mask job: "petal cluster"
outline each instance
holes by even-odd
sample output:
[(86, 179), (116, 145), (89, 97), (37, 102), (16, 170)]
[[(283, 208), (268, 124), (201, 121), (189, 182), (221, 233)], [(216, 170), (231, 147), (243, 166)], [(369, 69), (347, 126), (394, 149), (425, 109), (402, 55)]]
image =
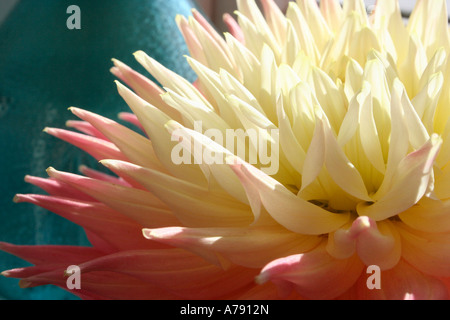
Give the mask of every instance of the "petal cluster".
[[(231, 32), (222, 36), (195, 10), (190, 18), (179, 16), (175, 19), (191, 53), (187, 60), (199, 78), (193, 85), (139, 50), (135, 57), (157, 81), (158, 85), (114, 58), (111, 72), (121, 80), (116, 82), (119, 93), (133, 112), (119, 114), (120, 118), (137, 126), (137, 130), (79, 108), (69, 108), (79, 120), (66, 123), (76, 131), (46, 127), (46, 132), (86, 151), (110, 171), (110, 175), (82, 166), (80, 175), (48, 168), (48, 178), (26, 177), (27, 181), (46, 191), (48, 195), (17, 195), (14, 201), (34, 203), (82, 226), (93, 247), (23, 246), (1, 243), (0, 249), (30, 261), (35, 266), (4, 271), (4, 276), (20, 278), (23, 287), (51, 284), (66, 288), (64, 272), (70, 264), (81, 267), (82, 288), (73, 292), (85, 299), (447, 299), (450, 295), (450, 40), (445, 0), (419, 0), (407, 24), (403, 22), (398, 1), (379, 0), (374, 11), (368, 16), (363, 0), (345, 1), (342, 8), (338, 0), (297, 0), (283, 13), (272, 0), (261, 0), (262, 13), (254, 0), (238, 0), (237, 21), (230, 14), (223, 17)], [(380, 273), (378, 289), (370, 288), (367, 281), (374, 265)], [(223, 139), (229, 132), (240, 133), (231, 145)], [(184, 161), (174, 162), (174, 149)]]

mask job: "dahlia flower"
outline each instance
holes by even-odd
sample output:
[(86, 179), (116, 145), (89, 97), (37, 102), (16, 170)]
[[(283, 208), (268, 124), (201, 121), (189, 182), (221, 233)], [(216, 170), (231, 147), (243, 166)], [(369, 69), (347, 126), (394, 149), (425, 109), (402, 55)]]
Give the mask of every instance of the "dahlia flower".
[[(77, 265), (81, 273), (81, 287), (70, 291), (85, 299), (447, 299), (450, 293), (450, 43), (445, 0), (419, 0), (406, 26), (403, 21), (397, 0), (378, 0), (374, 12), (367, 16), (363, 0), (345, 1), (342, 8), (337, 0), (300, 0), (290, 3), (285, 15), (272, 0), (262, 0), (263, 13), (253, 0), (238, 0), (237, 20), (227, 14), (224, 18), (231, 31), (222, 37), (196, 10), (190, 18), (179, 16), (175, 19), (191, 52), (187, 60), (199, 78), (193, 85), (140, 51), (134, 55), (161, 87), (114, 58), (112, 71), (125, 85), (117, 81), (118, 91), (133, 112), (120, 114), (120, 118), (136, 125), (140, 130), (132, 130), (114, 121), (75, 107), (69, 110), (81, 120), (66, 123), (79, 132), (47, 127), (45, 131), (86, 151), (111, 171), (111, 175), (81, 166), (81, 175), (48, 169), (49, 178), (26, 177), (27, 181), (44, 189), (49, 195), (17, 195), (14, 201), (34, 203), (84, 227), (92, 247), (50, 246), (22, 246), (0, 243), (1, 249), (31, 262), (34, 266), (4, 271), (3, 276), (19, 278), (22, 288), (50, 284), (66, 288), (67, 267)], [(227, 130), (257, 133), (257, 142), (247, 134), (233, 136), (244, 147), (242, 152), (224, 142)], [(379, 270), (379, 285), (370, 287), (370, 270)], [(268, 170), (267, 155), (277, 161), (276, 170)]]

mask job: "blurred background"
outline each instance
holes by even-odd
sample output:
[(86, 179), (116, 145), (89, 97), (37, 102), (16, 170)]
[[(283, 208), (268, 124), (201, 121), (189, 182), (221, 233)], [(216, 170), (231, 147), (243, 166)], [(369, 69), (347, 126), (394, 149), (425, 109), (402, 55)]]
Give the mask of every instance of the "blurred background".
[[(220, 32), (226, 30), (221, 18), (225, 12), (232, 13), (236, 8), (234, 0), (4, 0), (0, 0), (0, 222), (0, 241), (18, 244), (39, 244), (88, 245), (83, 231), (77, 226), (49, 212), (29, 204), (14, 204), (12, 200), (16, 193), (40, 193), (38, 189), (25, 183), (23, 179), (26, 174), (46, 177), (45, 169), (50, 165), (59, 170), (77, 172), (79, 164), (86, 164), (97, 169), (98, 164), (78, 149), (45, 134), (41, 131), (45, 126), (62, 127), (71, 116), (66, 108), (73, 106), (87, 109), (113, 119), (120, 112), (129, 110), (117, 93), (109, 69), (112, 65), (111, 58), (119, 59), (148, 76), (147, 72), (134, 60), (133, 51), (143, 50), (169, 68), (193, 81), (195, 76), (182, 56), (188, 53), (174, 20), (176, 14), (189, 15), (191, 6), (204, 11)], [(49, 286), (27, 289), (18, 288), (18, 280), (0, 277), (0, 299), (76, 299), (73, 295), (61, 289)], [(69, 5), (78, 5), (81, 10), (81, 30), (68, 30), (66, 26), (67, 15), (66, 10)], [(28, 266), (26, 262), (0, 251), (0, 271), (16, 267)], [(400, 0), (403, 16), (407, 19), (416, 1)], [(276, 0), (281, 8), (286, 8), (288, 0)], [(377, 0), (366, 0), (368, 10)]]

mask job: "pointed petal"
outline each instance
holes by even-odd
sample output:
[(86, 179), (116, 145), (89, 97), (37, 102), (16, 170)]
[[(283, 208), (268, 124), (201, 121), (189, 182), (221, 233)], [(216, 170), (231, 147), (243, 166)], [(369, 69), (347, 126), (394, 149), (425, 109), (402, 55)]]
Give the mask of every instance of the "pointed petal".
[(125, 187), (129, 187), (132, 186), (123, 179), (122, 178), (113, 176), (99, 171), (95, 170), (83, 165), (79, 166), (79, 171), (84, 175), (90, 178), (107, 182), (120, 185)]
[(125, 154), (128, 159), (138, 164), (152, 168), (156, 168), (159, 170), (164, 170), (164, 169), (155, 155), (152, 144), (148, 139), (137, 133), (113, 121), (84, 110), (76, 108), (69, 109), (78, 117), (90, 123), (106, 136)]
[(245, 38), (243, 33), (242, 30), (237, 22), (230, 14), (226, 13), (225, 13), (223, 17), (223, 20), (227, 27), (230, 33), (235, 39), (241, 43), (245, 44)]
[(97, 160), (108, 158), (127, 160), (128, 158), (111, 142), (101, 139), (83, 134), (78, 133), (61, 129), (53, 128), (45, 128), (44, 131), (49, 134), (57, 138), (67, 142), (81, 149), (86, 152), (92, 156)]
[(331, 177), (340, 188), (349, 194), (359, 199), (369, 201), (371, 200), (368, 194), (363, 180), (359, 172), (347, 157), (338, 143), (327, 120), (323, 114), (319, 113), (316, 115), (323, 123), (323, 127), (326, 144), (326, 149), (325, 164)]
[(142, 250), (124, 251), (99, 258), (79, 265), (82, 275), (100, 271), (115, 272), (132, 276), (148, 283), (159, 286), (172, 293), (188, 299), (217, 299), (243, 289), (253, 282), (256, 270), (238, 267), (233, 267), (225, 271), (218, 267), (210, 264), (202, 258), (180, 249), (162, 249), (158, 250)]
[(327, 23), (331, 31), (335, 33), (339, 30), (344, 18), (342, 8), (338, 0), (321, 0), (320, 3), (320, 8), (322, 15)]
[(42, 264), (67, 266), (78, 263), (82, 261), (87, 261), (98, 257), (103, 253), (96, 248), (90, 247), (68, 246), (46, 245), (42, 245), (38, 246), (34, 245), (15, 245), (3, 242), (0, 242), (0, 250), (4, 251), (27, 261), (33, 264), (40, 265)]
[(70, 120), (66, 122), (66, 126), (70, 128), (74, 128), (88, 135), (99, 138), (108, 141), (110, 140), (89, 123), (84, 121), (83, 121)]
[(36, 186), (40, 188), (49, 194), (53, 196), (67, 197), (68, 198), (84, 201), (96, 201), (95, 199), (88, 195), (80, 191), (66, 183), (50, 178), (44, 178), (31, 176), (27, 175), (25, 178), (25, 182), (29, 183)]
[[(142, 236), (141, 232), (142, 226), (131, 219), (118, 213), (101, 203), (95, 203), (75, 201), (66, 198), (37, 195), (18, 195), (18, 201), (32, 203), (48, 210), (65, 218), (79, 225), (85, 229), (91, 232), (108, 244), (108, 246), (105, 251), (135, 249), (144, 249), (161, 248), (153, 242), (146, 241)], [(97, 246), (95, 241), (90, 241), (94, 246), (102, 250), (103, 246)]]
[(195, 87), (185, 79), (166, 68), (142, 51), (137, 51), (134, 55), (138, 62), (151, 74), (165, 87), (169, 88), (181, 95), (184, 95), (190, 99), (204, 104), (212, 109), (209, 103)]
[(50, 167), (47, 172), (51, 177), (64, 182), (100, 201), (115, 210), (129, 217), (144, 226), (157, 226), (178, 225), (178, 221), (164, 203), (150, 193), (139, 189), (125, 187), (68, 173), (60, 172)]
[(170, 117), (178, 121), (181, 119), (179, 113), (175, 110), (168, 106), (162, 101), (161, 96), (165, 91), (152, 81), (129, 67), (125, 64), (116, 59), (112, 59), (115, 67), (111, 69), (112, 73), (116, 75), (120, 79), (133, 89), (140, 97), (156, 107), (165, 113)]
[[(173, 148), (177, 144), (171, 139), (171, 135), (166, 130), (165, 125), (170, 119), (168, 116), (153, 106), (149, 104), (120, 83), (116, 82), (119, 93), (137, 116), (140, 122), (149, 136), (155, 153), (157, 157), (168, 171), (172, 173), (175, 176), (189, 181), (193, 181), (199, 184), (204, 184), (205, 179), (200, 169), (195, 165), (186, 165), (182, 164), (178, 165), (174, 164), (171, 157)], [(158, 170), (162, 172), (166, 172), (166, 169)]]

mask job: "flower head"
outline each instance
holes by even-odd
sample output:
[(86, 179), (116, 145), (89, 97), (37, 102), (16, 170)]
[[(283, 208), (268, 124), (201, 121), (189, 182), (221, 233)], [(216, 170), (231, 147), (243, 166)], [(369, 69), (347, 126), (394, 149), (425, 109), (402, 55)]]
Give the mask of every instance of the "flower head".
[[(17, 195), (14, 201), (35, 203), (83, 226), (93, 247), (19, 246), (2, 243), (0, 248), (28, 260), (36, 266), (3, 271), (3, 275), (20, 278), (22, 287), (50, 284), (66, 287), (65, 269), (72, 264), (81, 267), (82, 289), (73, 292), (83, 298), (206, 299), (336, 299), (448, 299), (450, 284), (450, 39), (444, 0), (431, 1), (419, 0), (405, 27), (397, 1), (379, 0), (373, 13), (368, 17), (362, 0), (352, 1), (322, 0), (319, 7), (314, 0), (292, 1), (284, 15), (272, 0), (262, 0), (263, 14), (253, 0), (238, 0), (237, 21), (229, 15), (224, 18), (231, 31), (221, 37), (196, 10), (190, 18), (175, 18), (192, 55), (186, 58), (199, 78), (193, 85), (140, 51), (134, 57), (159, 81), (161, 87), (115, 59), (111, 71), (131, 89), (117, 82), (119, 93), (134, 113), (122, 113), (120, 117), (137, 125), (145, 134), (138, 133), (114, 121), (74, 107), (69, 110), (83, 121), (71, 121), (67, 124), (83, 133), (47, 127), (46, 132), (86, 150), (114, 174), (110, 176), (82, 166), (80, 176), (48, 168), (49, 179), (27, 177), (27, 181), (47, 191), (50, 195)], [(380, 271), (378, 288), (370, 288), (367, 281), (372, 267)]]

